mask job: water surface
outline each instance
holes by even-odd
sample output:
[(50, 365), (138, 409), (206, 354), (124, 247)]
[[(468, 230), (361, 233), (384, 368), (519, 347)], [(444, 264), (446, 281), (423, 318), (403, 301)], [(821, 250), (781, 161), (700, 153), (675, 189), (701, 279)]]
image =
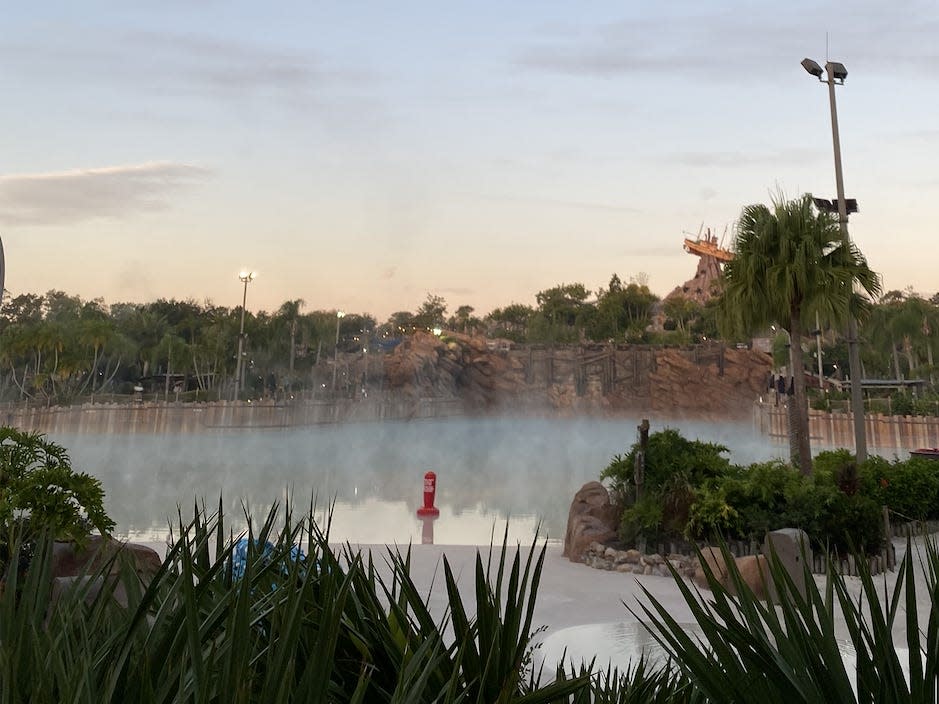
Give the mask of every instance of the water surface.
[[(537, 527), (550, 539), (563, 539), (571, 499), (578, 488), (597, 476), (615, 454), (626, 452), (636, 440), (638, 419), (459, 419), (330, 425), (284, 431), (252, 430), (191, 435), (60, 435), (52, 438), (68, 447), (76, 469), (99, 476), (105, 488), (107, 509), (118, 525), (118, 534), (139, 540), (162, 541), (180, 506), (185, 519), (191, 518), (196, 498), (214, 508), (221, 495), (227, 519), (239, 530), (245, 524), (243, 505), (255, 516), (262, 516), (274, 502), (283, 502), (289, 492), (302, 513), (315, 495), (319, 508), (333, 502), (331, 539), (356, 543), (419, 543), (431, 527), (437, 544), (487, 544), (494, 532), (498, 543), (508, 521), (510, 540), (530, 541)], [(778, 456), (783, 450), (759, 437), (748, 425), (672, 423), (688, 437), (719, 442), (731, 448), (731, 461), (742, 463)], [(437, 473), (439, 518), (427, 527), (414, 515), (422, 500), (423, 474), (430, 469)]]

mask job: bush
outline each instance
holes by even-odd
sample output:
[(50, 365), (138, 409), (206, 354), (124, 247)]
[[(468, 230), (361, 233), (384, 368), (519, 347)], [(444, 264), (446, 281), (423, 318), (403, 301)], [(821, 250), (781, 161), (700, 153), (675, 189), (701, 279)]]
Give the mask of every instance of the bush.
[(664, 514), (662, 498), (657, 494), (648, 494), (623, 511), (620, 527), (620, 538), (628, 545), (635, 545), (640, 538), (653, 541), (660, 538)]
[[(722, 512), (726, 518), (723, 523), (725, 537), (761, 542), (767, 532), (788, 527), (800, 528), (807, 533), (814, 547), (845, 554), (853, 547), (860, 550), (875, 551), (880, 548), (884, 536), (879, 505), (874, 499), (857, 493), (858, 482), (852, 456), (844, 450), (822, 456), (821, 466), (812, 477), (804, 477), (790, 465), (777, 461), (753, 464), (715, 482), (713, 487), (701, 493), (699, 500), (692, 508), (688, 533), (693, 537), (710, 537), (708, 532), (717, 529)], [(724, 500), (726, 507), (720, 506), (717, 496)]]
[(42, 434), (25, 432), (9, 427), (0, 427), (0, 569), (9, 557), (9, 549), (17, 536), (28, 546), (38, 533), (47, 533), (54, 538), (81, 542), (93, 528), (107, 535), (115, 526), (103, 508), (104, 493), (99, 480), (87, 474), (74, 472), (68, 455), (64, 448), (46, 439)]
[(720, 537), (736, 536), (742, 534), (740, 513), (728, 503), (723, 489), (705, 488), (698, 496), (696, 502), (691, 506), (685, 532), (687, 537), (693, 540), (703, 540), (710, 543), (716, 542)]
[[(287, 511), (282, 522), (275, 507), (258, 531), (250, 527), (244, 543), (233, 542), (221, 517), (197, 513), (192, 523), (183, 526), (156, 576), (144, 587), (130, 569), (122, 571), (93, 594), (79, 580), (53, 601), (49, 576), (51, 542), (46, 535), (37, 539), (38, 568), (27, 572), (19, 598), (10, 588), (0, 593), (0, 691), (8, 702), (334, 702), (338, 704), (408, 702), (566, 702), (590, 686), (590, 673), (541, 685), (539, 669), (532, 667), (535, 601), (546, 549), (495, 548), (487, 559), (477, 553), (472, 588), (462, 590), (445, 555), (439, 581), (446, 612), (439, 620), (430, 610), (426, 595), (410, 577), (410, 555), (389, 547), (385, 558), (361, 554), (349, 545), (335, 552), (311, 514), (297, 524)], [(112, 598), (119, 583), (126, 603), (119, 607)], [(302, 540), (308, 552), (303, 560), (293, 547)], [(109, 564), (88, 575), (94, 580), (109, 572)]]
[(676, 429), (667, 429), (650, 434), (644, 460), (644, 473), (640, 500), (636, 502), (635, 467), (642, 447), (636, 442), (626, 456), (616, 455), (601, 473), (601, 479), (610, 480), (614, 499), (624, 507), (620, 527), (620, 537), (627, 544), (635, 544), (638, 539), (655, 540), (665, 537), (681, 537), (685, 532), (690, 511), (696, 500), (696, 490), (703, 482), (717, 478), (731, 469), (730, 462), (721, 454), (727, 452), (727, 448), (717, 444), (685, 439)]
[[(731, 468), (729, 460), (721, 455), (729, 451), (726, 447), (718, 444), (686, 439), (677, 430), (667, 428), (649, 435), (644, 465), (643, 491), (654, 491), (661, 488), (676, 474), (683, 474), (694, 487), (707, 479), (722, 475)], [(637, 455), (642, 449), (637, 441), (625, 457), (616, 455), (611, 462), (601, 473), (601, 480), (610, 480), (613, 492), (627, 498), (635, 491), (634, 470)]]
[(890, 463), (883, 461), (866, 463), (861, 471), (861, 484), (863, 491), (879, 505), (885, 505), (901, 519), (912, 520), (939, 519), (939, 461), (921, 458), (911, 458), (907, 460)]

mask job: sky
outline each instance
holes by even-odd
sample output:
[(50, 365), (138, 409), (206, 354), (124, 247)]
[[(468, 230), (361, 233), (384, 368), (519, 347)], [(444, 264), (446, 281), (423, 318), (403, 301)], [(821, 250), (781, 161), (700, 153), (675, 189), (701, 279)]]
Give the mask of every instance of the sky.
[(939, 0), (883, 2), (513, 2), (301, 2), (52, 0), (40, 3), (4, 3), (0, 40), (0, 230), (6, 257), (6, 289), (13, 295), (55, 289), (109, 303), (174, 298), (240, 306), (242, 268), (259, 274), (248, 288), (248, 309), (274, 311), (284, 300), (302, 298), (308, 310), (344, 309), (385, 319), (396, 310), (416, 310), (430, 293), (483, 314), (512, 302), (534, 305), (537, 291), (576, 281), (595, 292), (613, 275), (644, 279), (661, 296), (692, 276), (696, 261), (682, 250), (682, 238), (708, 227), (729, 245), (741, 207), (808, 192), (833, 199), (835, 188), (828, 89), (801, 69), (802, 57), (843, 62), (850, 75), (837, 92), (846, 195), (860, 201), (849, 230), (888, 290), (911, 288), (927, 295), (937, 292), (935, 216), (928, 205), (939, 197)]

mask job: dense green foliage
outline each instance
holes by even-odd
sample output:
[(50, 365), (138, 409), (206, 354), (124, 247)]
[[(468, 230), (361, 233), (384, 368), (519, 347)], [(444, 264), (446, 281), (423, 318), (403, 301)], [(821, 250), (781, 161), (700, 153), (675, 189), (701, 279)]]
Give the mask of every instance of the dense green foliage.
[[(202, 510), (180, 533), (152, 582), (143, 585), (118, 555), (53, 600), (49, 583), (50, 540), (40, 538), (32, 567), (25, 575), (8, 568), (0, 595), (0, 690), (4, 701), (100, 703), (116, 702), (315, 702), (529, 704), (617, 704), (655, 702), (934, 702), (939, 688), (939, 553), (928, 539), (919, 565), (909, 544), (890, 591), (866, 572), (861, 559), (860, 590), (832, 569), (822, 590), (806, 570), (804, 595), (781, 566), (770, 557), (770, 575), (778, 595), (772, 605), (759, 601), (728, 560), (733, 589), (726, 588), (705, 568), (711, 593), (703, 595), (674, 572), (674, 578), (695, 619), (698, 636), (678, 621), (646, 582), (643, 599), (626, 607), (647, 626), (669, 655), (668, 662), (612, 662), (624, 669), (596, 672), (591, 663), (575, 668), (561, 663), (549, 684), (533, 666), (533, 612), (544, 562), (544, 550), (494, 550), (495, 562), (477, 556), (473, 578), (462, 593), (445, 557), (442, 580), (447, 615), (437, 619), (410, 574), (409, 555), (390, 550), (380, 562), (347, 547), (335, 553), (311, 517), (274, 529), (276, 508), (261, 527), (250, 531), (243, 572), (234, 570), (231, 543), (220, 514), (208, 519)], [(847, 641), (857, 654), (857, 670), (843, 655)], [(894, 632), (904, 637), (908, 652), (895, 650)], [(918, 609), (918, 589), (927, 590), (926, 611)], [(126, 596), (126, 607), (111, 597), (119, 590)], [(305, 556), (296, 552), (298, 542), (308, 548)]]
[(30, 550), (37, 535), (45, 533), (57, 539), (81, 541), (92, 528), (106, 535), (115, 525), (104, 510), (104, 493), (99, 480), (85, 473), (73, 471), (69, 457), (65, 449), (40, 434), (21, 431), (10, 427), (0, 427), (0, 570), (4, 569), (10, 557), (10, 545), (20, 542), (25, 550)]
[(676, 429), (665, 429), (650, 436), (644, 455), (641, 485), (637, 492), (636, 477), (637, 458), (642, 450), (637, 442), (625, 457), (617, 456), (601, 474), (601, 480), (609, 480), (617, 503), (624, 506), (621, 523), (621, 536), (627, 543), (634, 543), (637, 539), (656, 540), (662, 537), (680, 535), (683, 531), (695, 500), (695, 488), (708, 480), (722, 475), (730, 468), (729, 461), (721, 455), (728, 449), (716, 444), (686, 439)]
[(712, 541), (720, 538), (762, 542), (766, 532), (789, 526), (806, 530), (815, 548), (845, 554), (854, 549), (876, 553), (884, 541), (882, 506), (889, 507), (893, 521), (939, 519), (939, 462), (915, 458), (890, 462), (875, 456), (857, 468), (852, 454), (845, 450), (823, 452), (815, 459), (813, 476), (804, 476), (780, 460), (741, 466), (734, 465), (722, 455), (727, 449), (715, 444), (684, 439), (676, 430), (668, 429), (650, 435), (646, 455), (645, 481), (637, 495), (633, 472), (640, 443), (634, 444), (626, 456), (615, 456), (602, 473), (622, 511), (620, 537), (627, 544), (652, 543), (670, 540)]
[[(389, 549), (383, 566), (348, 547), (335, 553), (311, 517), (293, 523), (288, 511), (282, 529), (275, 530), (276, 509), (258, 530), (249, 530), (247, 558), (242, 570), (234, 571), (231, 542), (220, 514), (208, 519), (202, 510), (180, 532), (161, 569), (147, 586), (125, 567), (117, 580), (105, 579), (100, 593), (88, 595), (88, 582), (80, 582), (53, 603), (48, 570), (51, 542), (41, 540), (24, 583), (15, 570), (7, 571), (5, 589), (0, 597), (0, 688), (5, 701), (58, 702), (323, 702), (524, 702), (530, 704), (559, 701), (589, 685), (588, 676), (568, 677), (553, 684), (541, 684), (531, 665), (532, 616), (545, 550), (494, 550), (495, 562), (476, 557), (474, 601), (465, 603), (445, 557), (441, 585), (447, 596), (447, 616), (435, 619), (409, 575), (408, 556)], [(126, 593), (126, 609), (109, 597), (119, 588)], [(90, 577), (100, 577), (115, 568), (108, 563)], [(295, 545), (302, 544), (308, 554), (298, 557)]]

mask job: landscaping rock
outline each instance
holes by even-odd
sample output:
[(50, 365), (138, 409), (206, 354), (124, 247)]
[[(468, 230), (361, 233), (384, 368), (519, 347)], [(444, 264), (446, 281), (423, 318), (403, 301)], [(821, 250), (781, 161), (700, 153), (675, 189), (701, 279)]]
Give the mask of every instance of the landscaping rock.
[[(141, 544), (125, 543), (109, 538), (98, 536), (89, 536), (83, 547), (79, 549), (74, 542), (56, 542), (53, 549), (51, 574), (52, 578), (73, 577), (90, 574), (101, 568), (118, 553), (130, 559), (134, 569), (144, 583), (148, 583), (162, 566), (162, 560), (155, 550)], [(109, 574), (118, 574), (120, 570), (120, 556), (110, 567)]]
[[(611, 502), (607, 489), (599, 482), (594, 481), (586, 484), (577, 492), (571, 505), (565, 537), (563, 554), (573, 562), (583, 562), (584, 555), (588, 548), (593, 548), (592, 543), (607, 543), (617, 538), (618, 514)], [(603, 555), (606, 550), (606, 546), (601, 546)]]
[[(768, 592), (765, 580), (769, 580), (769, 567), (766, 558), (762, 555), (736, 557), (735, 564), (743, 581), (758, 598), (766, 599)], [(702, 557), (718, 582), (733, 595), (737, 593), (720, 548), (708, 546), (702, 549)], [(705, 589), (711, 589), (703, 567), (699, 566), (695, 571), (693, 579), (698, 586)]]

